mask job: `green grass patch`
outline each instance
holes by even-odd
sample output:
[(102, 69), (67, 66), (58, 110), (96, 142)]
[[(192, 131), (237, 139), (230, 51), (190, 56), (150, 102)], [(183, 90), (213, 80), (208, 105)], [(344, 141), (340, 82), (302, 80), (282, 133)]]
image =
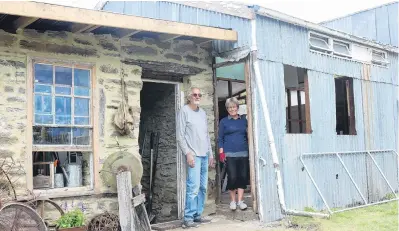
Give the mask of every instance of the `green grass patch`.
[(398, 220), (398, 201), (361, 208), (334, 214), (328, 219), (303, 217), (297, 216), (290, 218), (290, 228), (299, 230), (318, 231), (393, 231), (398, 230), (399, 225)]

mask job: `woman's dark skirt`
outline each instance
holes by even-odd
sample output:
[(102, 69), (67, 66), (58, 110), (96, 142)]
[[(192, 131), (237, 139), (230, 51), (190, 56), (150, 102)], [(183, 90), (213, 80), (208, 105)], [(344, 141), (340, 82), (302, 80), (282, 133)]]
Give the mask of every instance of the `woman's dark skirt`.
[(227, 157), (226, 159), (227, 167), (226, 165), (227, 175), (227, 190), (244, 189), (248, 188), (247, 187), (248, 181), (249, 165), (249, 161), (248, 157)]

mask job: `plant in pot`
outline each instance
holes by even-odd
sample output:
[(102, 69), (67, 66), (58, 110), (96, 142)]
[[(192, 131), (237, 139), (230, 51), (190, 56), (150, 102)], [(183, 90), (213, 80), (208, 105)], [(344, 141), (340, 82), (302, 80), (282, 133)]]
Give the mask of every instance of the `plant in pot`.
[(86, 228), (84, 224), (84, 216), (83, 212), (79, 209), (76, 209), (76, 210), (68, 212), (63, 215), (56, 221), (57, 229), (59, 231), (86, 231)]

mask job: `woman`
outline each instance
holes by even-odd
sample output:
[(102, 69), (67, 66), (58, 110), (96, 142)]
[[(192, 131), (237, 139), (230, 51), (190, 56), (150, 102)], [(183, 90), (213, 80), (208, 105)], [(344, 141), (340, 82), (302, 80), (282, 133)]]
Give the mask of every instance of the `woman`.
[[(228, 176), (227, 183), (227, 188), (229, 191), (231, 200), (230, 207), (231, 210), (236, 210), (238, 206), (241, 210), (245, 210), (247, 206), (243, 200), (244, 190), (246, 189), (248, 178), (248, 152), (247, 129), (247, 120), (245, 116), (238, 114), (239, 104), (238, 100), (235, 98), (228, 98), (225, 105), (229, 115), (220, 121), (219, 130), (219, 145), (220, 161), (227, 164), (227, 172)], [(238, 195), (238, 197), (236, 201), (236, 191)]]

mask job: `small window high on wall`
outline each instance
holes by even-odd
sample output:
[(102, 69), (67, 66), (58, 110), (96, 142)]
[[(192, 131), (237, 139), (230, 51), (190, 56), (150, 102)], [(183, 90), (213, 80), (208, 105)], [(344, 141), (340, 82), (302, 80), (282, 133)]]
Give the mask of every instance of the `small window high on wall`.
[(310, 107), (309, 90), (308, 83), (307, 70), (303, 68), (296, 67), (287, 65), (284, 65), (284, 77), (285, 87), (286, 105), (285, 103), (286, 111), (286, 133), (311, 133)]
[(356, 135), (355, 116), (355, 110), (353, 88), (353, 79), (346, 77), (335, 78), (335, 93), (336, 99), (335, 104), (336, 102), (336, 133), (339, 135)]

